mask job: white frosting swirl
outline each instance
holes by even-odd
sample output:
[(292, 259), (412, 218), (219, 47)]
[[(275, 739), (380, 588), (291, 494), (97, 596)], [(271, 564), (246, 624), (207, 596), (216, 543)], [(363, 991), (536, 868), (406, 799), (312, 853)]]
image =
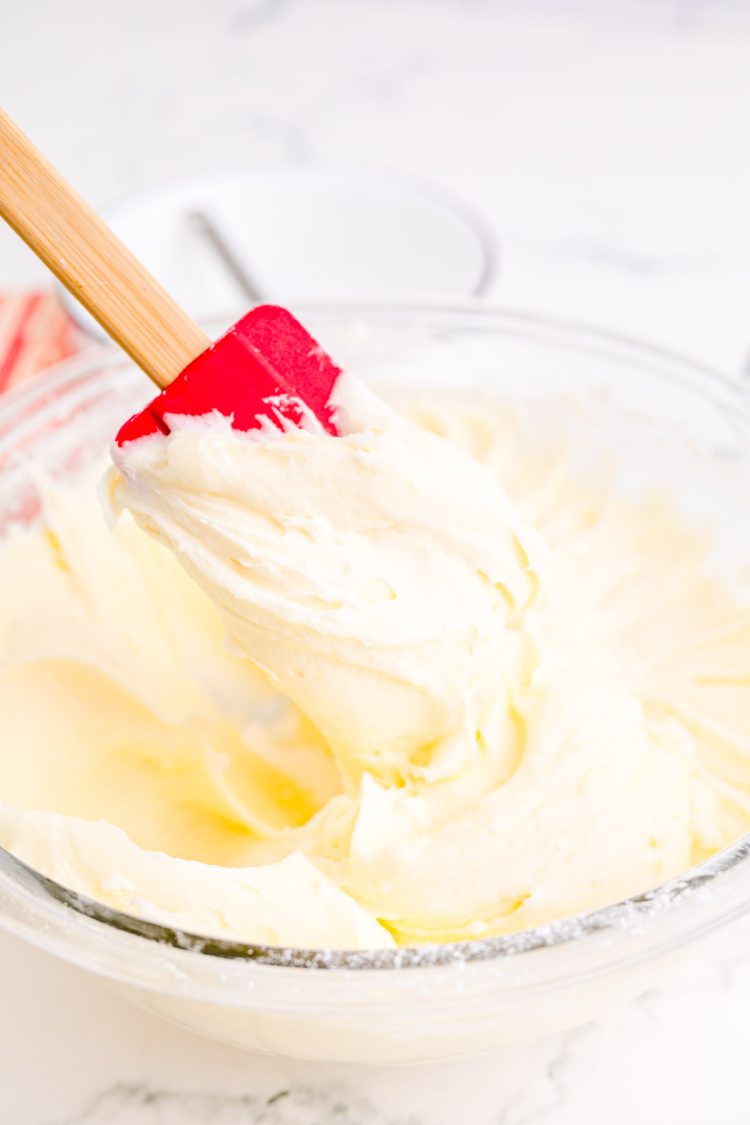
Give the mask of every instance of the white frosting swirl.
[(750, 826), (750, 613), (706, 568), (707, 545), (663, 500), (619, 498), (610, 478), (586, 480), (569, 469), (564, 449), (538, 449), (515, 413), (494, 404), (438, 394), (403, 399), (404, 420), (349, 381), (341, 408), (348, 436), (333, 439), (313, 432), (242, 436), (221, 425), (186, 426), (125, 448), (107, 492), (172, 549), (168, 552), (124, 512), (110, 534), (86, 480), (73, 487), (46, 485), (43, 519), (0, 544), (0, 843), (61, 882), (121, 909), (195, 931), (286, 945), (359, 948), (504, 933), (591, 908), (656, 885), (732, 841)]

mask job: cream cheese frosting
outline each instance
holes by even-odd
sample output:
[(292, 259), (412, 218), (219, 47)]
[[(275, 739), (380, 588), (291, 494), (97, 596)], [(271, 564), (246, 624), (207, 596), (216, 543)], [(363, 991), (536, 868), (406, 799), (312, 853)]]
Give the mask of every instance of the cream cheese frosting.
[(491, 472), (456, 447), (405, 420), (353, 378), (344, 375), (337, 390), (341, 437), (334, 440), (317, 428), (236, 432), (225, 418), (177, 420), (168, 441), (160, 433), (113, 450), (119, 473), (110, 484), (113, 505), (128, 508), (142, 526), (166, 544), (219, 610), (230, 637), (317, 726), (333, 750), (344, 777), (355, 785), (366, 772), (390, 783), (453, 772), (467, 760), (497, 711), (507, 712), (503, 687), (518, 663), (519, 625), (535, 594), (545, 551), (540, 536), (522, 522)]
[(522, 929), (650, 888), (730, 843), (750, 825), (750, 613), (707, 567), (708, 542), (661, 497), (624, 498), (607, 478), (586, 479), (571, 468), (565, 448), (532, 449), (514, 411), (495, 403), (443, 393), (400, 396), (398, 413), (347, 377), (339, 406), (345, 436), (336, 439), (314, 430), (239, 435), (215, 418), (126, 445), (106, 485), (107, 504), (123, 511), (110, 532), (88, 481), (45, 485), (43, 518), (10, 534), (0, 545), (0, 701), (6, 732), (0, 751), (0, 844), (58, 881), (117, 908), (193, 931), (284, 945), (359, 948), (476, 937)]

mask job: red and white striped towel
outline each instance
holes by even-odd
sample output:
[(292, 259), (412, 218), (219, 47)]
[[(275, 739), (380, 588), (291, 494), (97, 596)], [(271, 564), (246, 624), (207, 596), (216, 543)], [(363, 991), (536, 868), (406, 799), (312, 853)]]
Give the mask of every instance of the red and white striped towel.
[(0, 394), (78, 351), (81, 345), (80, 335), (55, 293), (46, 291), (0, 294)]

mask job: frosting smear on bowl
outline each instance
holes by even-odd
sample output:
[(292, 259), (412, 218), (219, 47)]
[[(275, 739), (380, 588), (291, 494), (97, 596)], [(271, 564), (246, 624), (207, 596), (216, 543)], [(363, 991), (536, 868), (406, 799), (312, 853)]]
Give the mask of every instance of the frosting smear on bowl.
[(662, 497), (623, 494), (608, 475), (579, 473), (563, 444), (528, 443), (519, 413), (496, 403), (439, 392), (401, 396), (396, 412), (347, 376), (338, 402), (344, 437), (314, 431), (240, 434), (219, 419), (189, 421), (121, 448), (103, 491), (117, 522), (108, 530), (89, 480), (43, 485), (43, 517), (0, 542), (0, 704), (5, 724), (0, 756), (0, 844), (57, 881), (119, 909), (195, 932), (286, 946), (360, 948), (482, 937), (526, 928), (652, 888), (731, 842), (750, 827), (750, 612), (706, 564), (709, 543)]

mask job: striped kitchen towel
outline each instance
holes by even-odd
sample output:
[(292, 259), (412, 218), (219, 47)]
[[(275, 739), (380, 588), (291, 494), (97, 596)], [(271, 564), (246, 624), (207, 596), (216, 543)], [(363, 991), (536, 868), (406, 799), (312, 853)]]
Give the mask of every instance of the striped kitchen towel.
[(81, 345), (81, 336), (55, 293), (46, 291), (0, 294), (0, 393), (17, 385), (78, 351)]

